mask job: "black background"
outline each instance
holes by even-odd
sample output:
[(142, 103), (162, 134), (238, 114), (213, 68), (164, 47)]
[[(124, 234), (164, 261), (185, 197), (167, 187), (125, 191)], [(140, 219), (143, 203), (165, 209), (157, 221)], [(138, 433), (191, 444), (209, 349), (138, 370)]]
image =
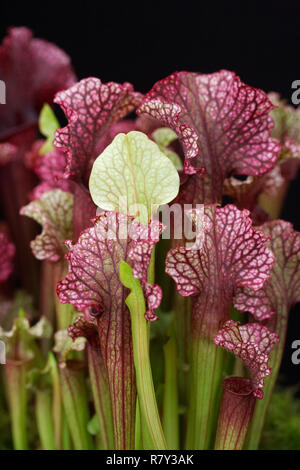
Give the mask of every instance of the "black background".
[[(209, 73), (224, 68), (235, 71), (248, 84), (269, 91), (277, 91), (289, 101), (291, 96), (291, 82), (300, 78), (300, 1), (262, 2), (241, 2), (189, 1), (171, 2), (162, 0), (158, 3), (145, 0), (138, 3), (126, 1), (56, 1), (22, 2), (1, 0), (0, 9), (0, 38), (4, 36), (9, 25), (24, 25), (32, 28), (36, 36), (56, 43), (71, 56), (75, 70), (79, 78), (90, 76), (100, 77), (102, 81), (131, 82), (137, 91), (146, 92), (158, 80), (177, 70), (185, 70)], [(282, 369), (284, 382), (293, 384), (300, 383), (300, 365), (296, 366), (291, 363), (291, 344), (294, 339), (300, 339), (300, 304), (291, 311), (286, 350)], [(291, 185), (282, 216), (293, 223), (296, 229), (300, 231), (300, 175)]]

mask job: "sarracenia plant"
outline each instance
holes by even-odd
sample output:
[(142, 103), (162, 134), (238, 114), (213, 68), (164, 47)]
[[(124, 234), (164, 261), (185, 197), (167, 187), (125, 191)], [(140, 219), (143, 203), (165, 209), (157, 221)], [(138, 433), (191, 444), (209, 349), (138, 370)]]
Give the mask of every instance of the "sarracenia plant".
[[(287, 222), (278, 219), (290, 181), (297, 175), (300, 159), (300, 112), (287, 105), (276, 93), (268, 93), (244, 84), (234, 73), (224, 70), (210, 74), (178, 72), (156, 83), (144, 97), (129, 83), (104, 82), (92, 76), (77, 82), (67, 55), (54, 45), (34, 38), (27, 28), (12, 28), (0, 48), (0, 76), (7, 84), (7, 106), (0, 108), (0, 193), (4, 219), (0, 224), (0, 360), (14, 449), (89, 450), (258, 449), (283, 354), (290, 308), (300, 300), (300, 234)], [(63, 108), (68, 124), (61, 128), (53, 109), (53, 103)]]

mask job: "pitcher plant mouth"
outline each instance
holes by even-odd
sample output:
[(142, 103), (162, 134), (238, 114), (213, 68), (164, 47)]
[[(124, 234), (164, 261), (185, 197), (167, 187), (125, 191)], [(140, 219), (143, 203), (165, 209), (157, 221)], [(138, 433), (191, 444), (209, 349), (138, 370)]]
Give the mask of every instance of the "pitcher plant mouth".
[[(104, 82), (95, 76), (77, 80), (68, 55), (50, 42), (35, 38), (29, 28), (11, 28), (0, 47), (0, 78), (5, 84), (6, 104), (0, 106), (0, 351), (6, 397), (0, 397), (4, 420), (11, 423), (10, 437), (13, 449), (90, 450), (234, 450), (259, 448), (285, 345), (289, 311), (300, 299), (300, 235), (290, 223), (278, 218), (291, 180), (297, 176), (300, 159), (300, 119), (298, 110), (289, 106), (279, 96), (245, 84), (234, 72), (223, 70), (208, 74), (180, 71), (158, 81), (145, 95), (135, 90), (131, 83)], [(66, 125), (62, 128), (55, 112), (60, 108), (65, 115)]]

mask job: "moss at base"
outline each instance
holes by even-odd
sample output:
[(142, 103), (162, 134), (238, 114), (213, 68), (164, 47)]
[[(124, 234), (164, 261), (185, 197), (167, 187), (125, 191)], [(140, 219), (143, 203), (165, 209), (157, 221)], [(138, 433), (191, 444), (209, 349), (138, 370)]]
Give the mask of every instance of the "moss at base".
[(294, 390), (288, 389), (276, 388), (273, 394), (264, 429), (261, 442), (260, 449), (269, 450), (300, 450), (300, 399), (295, 398)]

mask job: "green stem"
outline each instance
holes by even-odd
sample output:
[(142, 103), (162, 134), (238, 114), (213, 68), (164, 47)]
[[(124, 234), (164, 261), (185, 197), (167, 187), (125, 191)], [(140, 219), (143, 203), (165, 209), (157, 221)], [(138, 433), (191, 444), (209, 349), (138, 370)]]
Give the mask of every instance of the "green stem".
[(224, 350), (214, 344), (213, 340), (205, 336), (201, 335), (200, 339), (192, 336), (190, 394), (186, 442), (186, 449), (192, 449), (203, 450), (210, 449), (212, 445), (213, 434), (216, 427), (219, 407), (222, 389), (221, 385), (225, 354)]
[(65, 258), (53, 265), (53, 289), (55, 301), (56, 316), (57, 330), (66, 329), (72, 323), (74, 312), (74, 306), (70, 304), (61, 304), (58, 298), (56, 291), (57, 284), (60, 280), (64, 278), (67, 272), (68, 268)]
[(152, 377), (149, 352), (148, 335), (148, 330), (147, 323), (144, 316), (146, 310), (144, 297), (142, 289), (138, 280), (133, 277), (131, 267), (123, 261), (120, 265), (120, 279), (123, 284), (132, 291), (126, 299), (126, 303), (130, 311), (131, 319), (134, 360), (136, 375), (137, 387), (141, 416), (147, 427), (147, 434), (149, 434), (151, 442), (144, 443), (144, 447), (157, 450), (162, 450), (166, 449), (166, 444), (162, 428), (156, 400)]
[(264, 324), (272, 331), (276, 332), (281, 340), (274, 347), (270, 354), (269, 366), (271, 370), (271, 375), (265, 378), (264, 392), (264, 396), (262, 400), (257, 400), (255, 406), (254, 413), (249, 432), (247, 436), (245, 449), (254, 450), (258, 449), (259, 444), (268, 409), (274, 388), (278, 375), (283, 355), (286, 340), (286, 336), (288, 319), (288, 309), (282, 304), (277, 310), (276, 314)]
[(60, 375), (63, 404), (72, 438), (76, 450), (89, 450), (93, 448), (92, 439), (87, 430), (87, 426), (90, 419), (89, 415), (88, 404), (85, 381), (81, 365), (78, 361), (67, 361), (67, 364), (60, 364)]
[(175, 313), (175, 322), (174, 324), (177, 348), (178, 372), (178, 381), (179, 397), (180, 403), (186, 407), (189, 399), (189, 390), (188, 375), (190, 359), (189, 357), (190, 337), (191, 326), (190, 328), (192, 306), (190, 297), (182, 297), (175, 291), (175, 301), (174, 305)]
[(221, 383), (228, 353), (223, 349), (214, 344), (214, 339), (220, 327), (229, 317), (231, 300), (230, 293), (224, 290), (219, 278), (220, 274), (216, 271), (211, 273), (210, 283), (200, 294), (192, 299), (192, 311), (190, 339), (190, 359), (189, 404), (187, 424), (186, 443), (186, 449), (206, 450), (212, 448), (216, 428), (222, 390)]
[(72, 450), (72, 445), (70, 431), (68, 425), (66, 414), (64, 410), (62, 410), (62, 449), (65, 450)]
[(58, 302), (56, 302), (57, 323), (57, 326), (58, 330), (65, 329), (67, 329), (69, 325), (73, 324), (72, 323), (74, 312), (74, 306), (70, 304), (62, 304)]
[(41, 315), (45, 316), (53, 326), (54, 320), (54, 300), (52, 284), (53, 272), (53, 263), (46, 261), (42, 261), (41, 284), (41, 288), (40, 309)]
[(13, 360), (7, 360), (5, 371), (6, 383), (12, 426), (12, 433), (14, 448), (16, 450), (26, 450), (28, 447), (28, 442), (26, 425), (27, 423), (27, 400), (26, 377), (28, 366), (28, 361), (21, 360), (17, 361)]
[(290, 182), (286, 181), (280, 186), (282, 187), (277, 188), (275, 195), (269, 195), (263, 192), (259, 197), (258, 201), (261, 208), (274, 219), (279, 218), (289, 186)]
[(54, 430), (54, 426), (52, 412), (52, 395), (50, 389), (41, 389), (36, 391), (36, 409), (35, 407), (37, 426), (38, 430), (42, 448), (44, 450), (55, 450)]
[[(55, 306), (53, 288), (52, 284), (53, 272), (53, 263), (47, 261), (43, 261), (42, 264), (41, 278), (40, 291), (40, 307), (39, 305), (40, 316), (45, 316), (55, 330)], [(41, 347), (45, 358), (51, 348), (51, 344), (52, 339), (48, 338), (43, 338), (41, 342)]]
[(138, 399), (137, 397), (136, 406), (136, 413), (135, 432), (135, 450), (143, 450), (142, 440), (141, 427), (141, 423), (140, 408)]
[(234, 363), (234, 365), (232, 375), (238, 377), (244, 377), (246, 372), (245, 367), (243, 362), (241, 358), (236, 357)]
[(49, 353), (48, 363), (50, 371), (52, 383), (52, 394), (53, 398), (52, 407), (52, 411), (54, 427), (54, 432), (55, 446), (57, 450), (63, 449), (64, 450), (71, 450), (71, 441), (70, 434), (64, 410), (62, 404), (61, 387), (58, 367), (57, 362), (53, 353)]
[(164, 394), (163, 401), (163, 429), (167, 444), (168, 449), (176, 450), (179, 449), (179, 422), (178, 399), (177, 368), (177, 361), (176, 340), (175, 342), (173, 327), (171, 327), (169, 332), (170, 338), (164, 346), (165, 372)]
[(49, 357), (48, 362), (52, 383), (52, 394), (53, 398), (52, 409), (54, 428), (55, 444), (56, 449), (59, 450), (63, 448), (62, 441), (62, 399), (61, 394), (60, 381), (58, 367), (56, 360), (53, 354), (49, 352)]
[(135, 450), (145, 450), (153, 447), (152, 440), (148, 430), (147, 423), (144, 421), (140, 411), (140, 407), (138, 398), (137, 396), (136, 407), (136, 417), (135, 440)]

